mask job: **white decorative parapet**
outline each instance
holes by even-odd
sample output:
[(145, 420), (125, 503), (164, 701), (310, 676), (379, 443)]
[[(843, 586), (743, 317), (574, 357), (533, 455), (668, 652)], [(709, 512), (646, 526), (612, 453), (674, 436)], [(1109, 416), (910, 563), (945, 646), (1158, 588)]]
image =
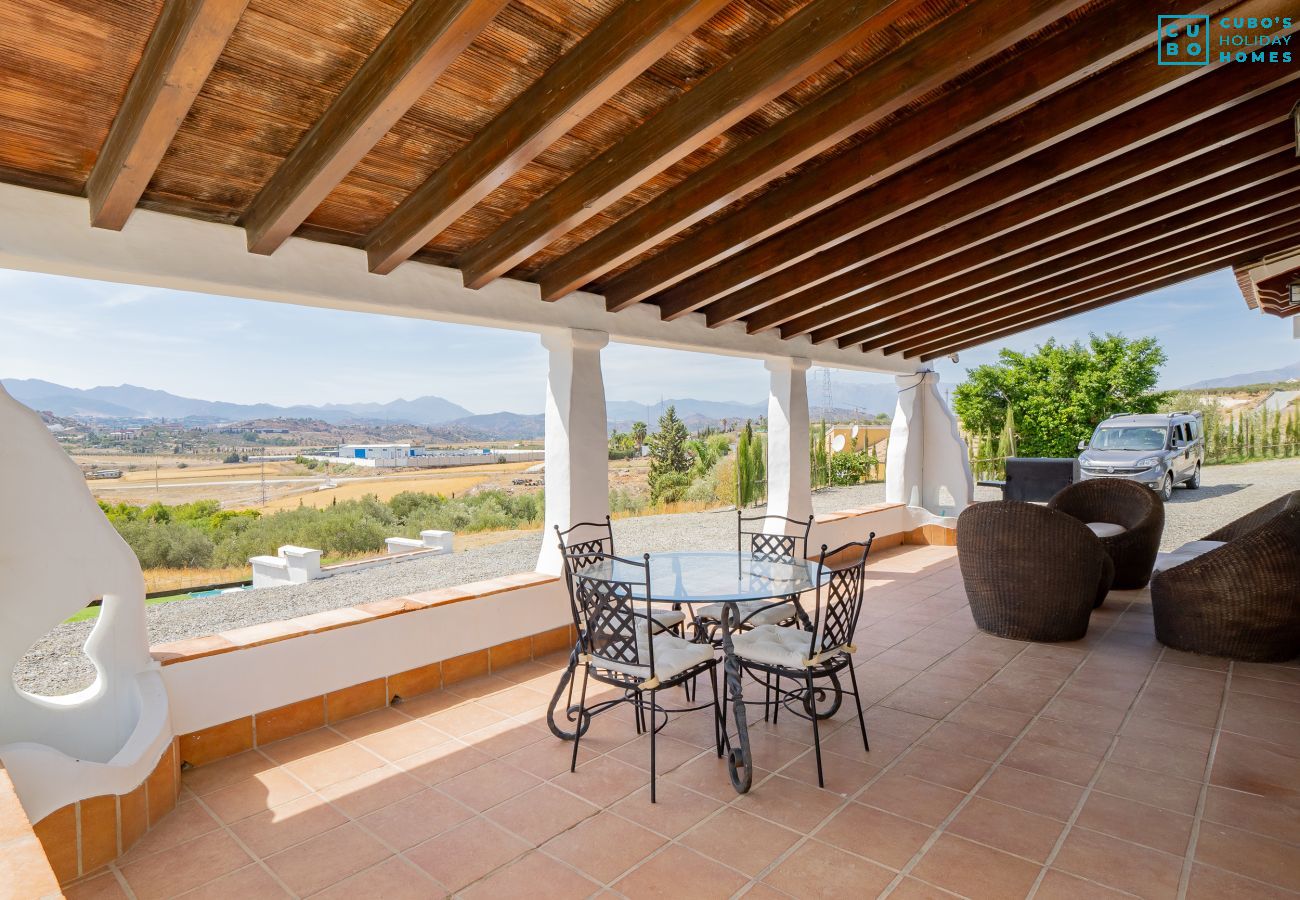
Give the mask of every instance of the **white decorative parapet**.
[[(93, 796), (131, 793), (151, 771), (171, 738), (169, 704), (156, 664), (150, 659), (145, 619), (144, 582), (136, 557), (95, 504), (82, 475), (39, 418), (0, 389), (0, 460), (0, 536), (0, 732), (0, 755), (30, 820), (35, 822), (67, 804)], [(19, 659), (49, 631), (102, 596), (101, 612), (83, 649), (97, 671), (91, 686), (67, 696), (38, 696), (19, 689), (11, 674)], [(76, 565), (67, 564), (66, 547), (76, 547)]]
[(450, 554), (452, 550), (454, 533), (450, 531), (432, 530), (422, 530), (419, 539), (396, 537), (386, 539), (387, 553), (391, 555), (426, 550), (432, 550), (437, 551), (433, 555)]
[(253, 589), (294, 584), (302, 584), (322, 577), (320, 562), (322, 551), (315, 549), (287, 545), (279, 547), (277, 556), (252, 556), (249, 561), (253, 571)]

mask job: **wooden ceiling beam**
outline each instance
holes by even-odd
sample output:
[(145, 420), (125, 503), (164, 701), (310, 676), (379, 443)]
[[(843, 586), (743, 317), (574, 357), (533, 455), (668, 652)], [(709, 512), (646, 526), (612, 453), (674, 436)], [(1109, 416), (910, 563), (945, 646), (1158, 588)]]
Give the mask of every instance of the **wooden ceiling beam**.
[(622, 4), (438, 169), (374, 229), (365, 242), (370, 272), (386, 275), (435, 237), (722, 9), (729, 0), (643, 0)]
[(1150, 47), (1150, 4), (1124, 1), (1102, 15), (1093, 15), (1031, 46), (1022, 53), (912, 113), (864, 143), (803, 172), (698, 231), (690, 240), (677, 243), (611, 279), (602, 289), (608, 305), (654, 298), (666, 320), (687, 314), (716, 297), (716, 292), (688, 290), (705, 270), (887, 178), (893, 176), (1125, 58)]
[(164, 5), (86, 184), (92, 226), (120, 231), (133, 211), (247, 6), (248, 0), (172, 0)]
[[(1135, 239), (1158, 223), (1172, 233), (1195, 226), (1198, 222), (1228, 215), (1260, 200), (1260, 190), (1271, 192), (1289, 189), (1293, 183), (1300, 188), (1300, 164), (1283, 154), (1278, 154), (1228, 173), (1218, 173), (1151, 203), (1140, 205), (1112, 219), (1101, 221), (1068, 235), (1041, 243), (984, 269), (975, 270), (971, 277), (942, 282), (908, 298), (897, 298), (900, 304), (911, 301), (911, 308), (888, 317), (872, 317), (869, 311), (853, 318), (851, 330), (841, 330), (850, 320), (834, 324), (839, 347), (862, 346), (866, 351), (887, 345), (902, 334), (917, 333), (970, 307), (994, 300), (1105, 256), (1109, 243)], [(1213, 197), (1207, 193), (1206, 184), (1211, 178), (1222, 196)], [(997, 278), (987, 276), (1012, 265), (1014, 270)], [(1188, 164), (1200, 163), (1199, 157)]]
[[(1108, 192), (1048, 216), (1027, 228), (1015, 229), (947, 256), (941, 255), (946, 246), (941, 236), (912, 245), (901, 252), (911, 255), (927, 254), (928, 265), (906, 268), (905, 274), (871, 283), (867, 288), (828, 305), (809, 303), (811, 312), (782, 324), (783, 334), (810, 333), (814, 344), (842, 338), (861, 329), (883, 332), (930, 317), (939, 306), (948, 307), (957, 295), (995, 283), (1067, 253), (1078, 251), (1168, 216), (1175, 216), (1215, 199), (1205, 186), (1211, 180), (1216, 193), (1232, 193), (1270, 180), (1297, 167), (1295, 157), (1267, 149), (1280, 129), (1267, 129), (1249, 143), (1228, 144), (1145, 177), (1122, 190)], [(838, 292), (843, 286), (838, 277), (808, 290), (819, 291), (825, 284)], [(827, 316), (852, 312), (825, 325)]]
[(914, 349), (959, 335), (970, 329), (1009, 319), (1033, 310), (1043, 303), (1066, 299), (1116, 284), (1156, 269), (1164, 271), (1189, 259), (1252, 236), (1275, 225), (1300, 221), (1300, 185), (1294, 185), (1290, 191), (1266, 199), (1256, 196), (1251, 206), (1192, 228), (1170, 233), (1153, 229), (1143, 239), (1135, 239), (1114, 253), (1080, 269), (1056, 273), (1009, 297), (1003, 297), (956, 312), (951, 316), (893, 336), (884, 343), (883, 353), (915, 356)]
[(250, 252), (268, 255), (280, 246), (431, 86), (506, 5), (507, 0), (415, 0), (260, 191), (242, 217)]
[[(923, 165), (824, 214), (829, 233), (851, 233), (846, 240), (827, 239), (831, 247), (821, 252), (797, 252), (798, 262), (785, 268), (774, 262), (774, 273), (743, 287), (706, 309), (710, 325), (723, 324), (737, 314), (748, 310), (747, 327), (752, 334), (808, 311), (789, 299), (802, 290), (868, 264), (877, 272), (876, 261), (911, 244), (947, 232), (952, 243), (947, 252), (956, 253), (971, 242), (957, 240), (978, 232), (983, 240), (1014, 227), (1061, 209), (1038, 205), (1035, 194), (1074, 206), (1088, 196), (1063, 192), (1057, 185), (1068, 178), (1071, 185), (1091, 184), (1089, 195), (1109, 189), (1093, 170), (1109, 171), (1106, 166), (1121, 165), (1128, 180), (1237, 136), (1229, 120), (1243, 99), (1250, 102), (1256, 129), (1276, 119), (1274, 108), (1300, 71), (1259, 66), (1248, 72), (1230, 65), (1136, 105), (1121, 104), (1125, 111), (1113, 118), (1089, 116), (1090, 129), (1067, 129), (1071, 137), (1017, 159), (1013, 165), (981, 170), (979, 179), (963, 179), (961, 187), (874, 228), (849, 225), (849, 212), (859, 224), (882, 199), (897, 207), (938, 179), (957, 180), (953, 160)], [(1014, 146), (1021, 129), (1051, 128), (1045, 102), (1028, 114), (981, 136), (981, 157), (999, 152), (985, 137)], [(1105, 109), (1110, 83), (1092, 81), (1084, 97), (1071, 98), (1085, 106)], [(1199, 145), (1187, 125), (1213, 118), (1220, 139)], [(1161, 150), (1147, 157), (1134, 149), (1158, 142)], [(1276, 91), (1264, 103), (1249, 99), (1270, 91)], [(1138, 59), (1150, 70), (1164, 70), (1149, 59)], [(769, 241), (786, 245), (787, 232)], [(792, 238), (802, 245), (811, 235), (803, 233)], [(839, 317), (827, 312), (824, 323)]]
[(1222, 245), (1197, 257), (1160, 267), (1122, 283), (1100, 288), (1095, 292), (1039, 305), (1024, 317), (1005, 327), (976, 328), (962, 336), (915, 349), (914, 353), (925, 362), (1082, 313), (1110, 305), (1219, 270), (1253, 254), (1277, 252), (1292, 246), (1300, 235), (1300, 222), (1267, 231), (1229, 245)]
[(921, 4), (921, 0), (815, 0), (659, 111), (606, 151), (457, 258), (466, 286), (479, 288), (508, 271), (699, 147), (891, 24), (893, 20)]
[[(911, 309), (887, 318), (862, 316), (868, 323), (837, 335), (840, 348), (861, 345), (865, 350), (876, 349), (904, 337), (915, 335), (970, 308), (985, 304), (1112, 255), (1115, 247), (1123, 249), (1123, 242), (1141, 240), (1158, 226), (1171, 235), (1251, 206), (1270, 194), (1300, 188), (1300, 167), (1292, 155), (1277, 154), (1227, 174), (1218, 173), (1151, 203), (1137, 206), (1117, 217), (1096, 223), (1064, 237), (1042, 243), (1006, 258), (1015, 270), (1001, 277), (987, 278), (986, 273), (1003, 268), (1002, 263), (981, 270), (971, 279), (951, 279), (901, 301), (912, 300)], [(1205, 188), (1212, 177), (1217, 195), (1210, 195)], [(829, 327), (838, 331), (848, 320)], [(1081, 240), (1086, 246), (1075, 247)]]
[[(931, 28), (840, 85), (766, 129), (714, 163), (683, 180), (537, 273), (544, 300), (556, 299), (584, 285), (842, 141), (876, 121), (899, 110), (964, 71), (991, 58), (1089, 1), (1085, 0), (1008, 0), (997, 4), (981, 4), (965, 9)], [(636, 301), (611, 304), (612, 312)]]

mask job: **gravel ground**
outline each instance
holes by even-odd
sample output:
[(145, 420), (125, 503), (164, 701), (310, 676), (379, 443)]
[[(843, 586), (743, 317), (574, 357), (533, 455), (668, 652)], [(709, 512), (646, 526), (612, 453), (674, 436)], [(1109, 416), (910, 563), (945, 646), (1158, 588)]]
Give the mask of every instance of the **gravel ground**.
[[(151, 643), (162, 643), (419, 591), (476, 581), (507, 573), (530, 570), (536, 562), (542, 533), (529, 531), (519, 538), (450, 555), (406, 562), (338, 576), (312, 583), (159, 605), (147, 609)], [(1177, 489), (1168, 507), (1163, 549), (1169, 550), (1193, 540), (1284, 493), (1300, 489), (1300, 459), (1206, 468), (1200, 490)], [(14, 672), (19, 687), (48, 694), (66, 694), (90, 683), (94, 671), (81, 650), (94, 622), (60, 625), (29, 651)], [(616, 527), (621, 551), (653, 552), (688, 546), (729, 548), (734, 540), (734, 517), (728, 512), (705, 512), (619, 520)], [(883, 501), (883, 484), (820, 491), (814, 498), (814, 508), (821, 513)], [(997, 489), (976, 488), (977, 499), (999, 499)]]

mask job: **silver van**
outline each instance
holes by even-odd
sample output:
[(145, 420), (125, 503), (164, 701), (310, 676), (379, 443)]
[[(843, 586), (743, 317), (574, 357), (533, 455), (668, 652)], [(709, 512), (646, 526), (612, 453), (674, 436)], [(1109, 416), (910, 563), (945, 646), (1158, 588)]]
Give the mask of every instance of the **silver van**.
[(1203, 422), (1200, 412), (1177, 412), (1160, 414), (1117, 414), (1098, 424), (1090, 441), (1081, 441), (1079, 461), (1082, 479), (1116, 477), (1139, 482), (1159, 492), (1166, 501), (1170, 499), (1174, 485), (1183, 484), (1192, 489), (1200, 487), (1204, 448)]

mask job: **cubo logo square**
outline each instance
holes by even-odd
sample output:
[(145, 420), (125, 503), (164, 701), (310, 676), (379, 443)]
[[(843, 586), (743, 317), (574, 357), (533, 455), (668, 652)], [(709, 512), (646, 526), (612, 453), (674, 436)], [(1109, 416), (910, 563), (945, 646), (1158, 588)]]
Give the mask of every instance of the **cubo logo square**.
[(1179, 16), (1173, 15), (1159, 15), (1158, 20), (1158, 65), (1189, 66), (1202, 66), (1209, 64), (1209, 17), (1202, 15)]

